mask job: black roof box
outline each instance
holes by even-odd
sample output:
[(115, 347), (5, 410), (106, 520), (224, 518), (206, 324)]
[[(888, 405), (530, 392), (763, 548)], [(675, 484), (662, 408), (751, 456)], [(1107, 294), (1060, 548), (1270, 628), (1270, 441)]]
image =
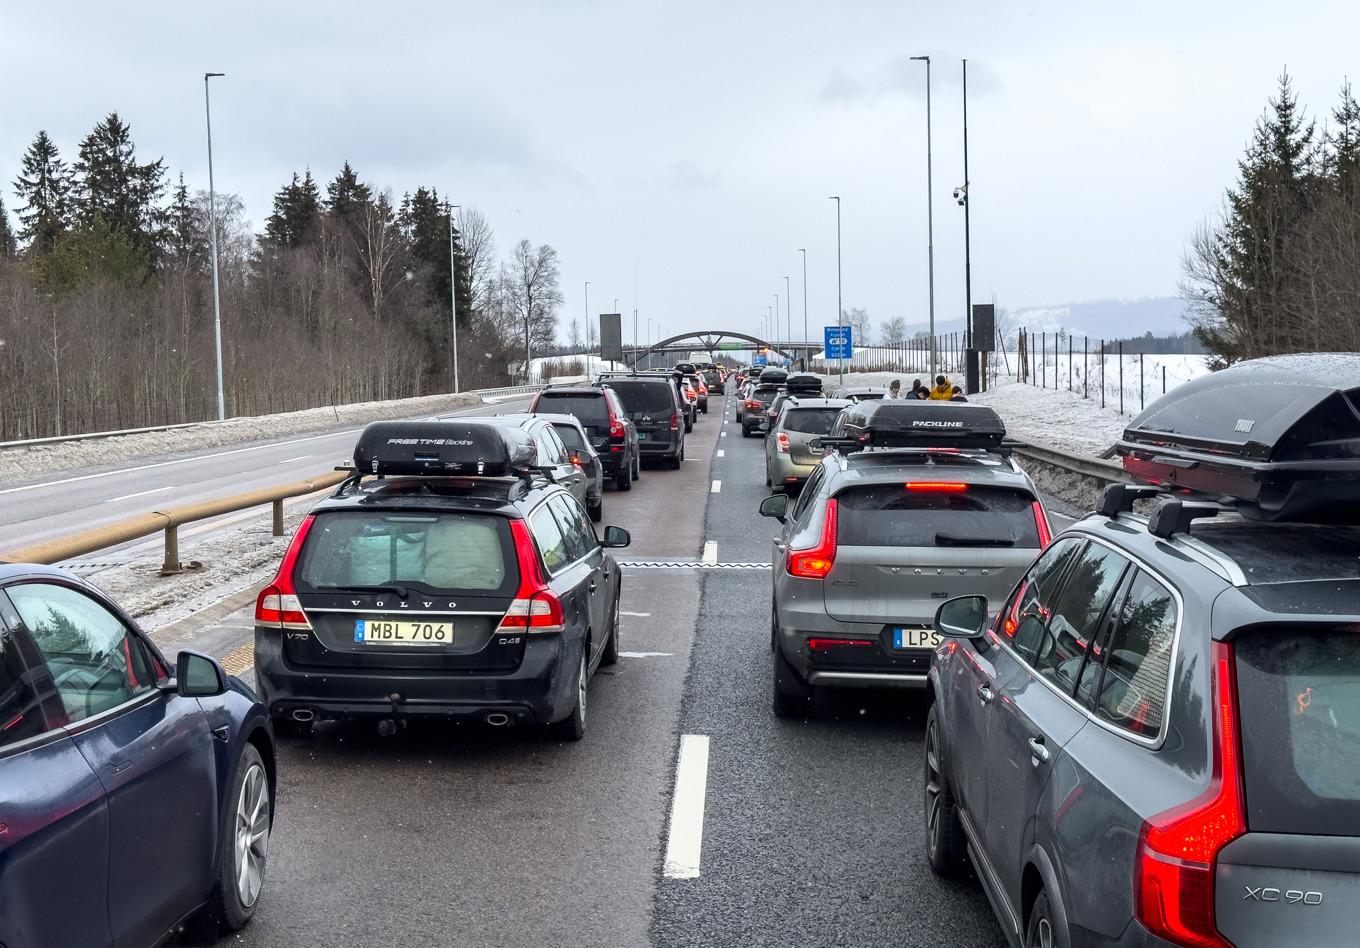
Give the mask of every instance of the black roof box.
[(1126, 469), (1140, 480), (1236, 501), (1241, 514), (1259, 520), (1335, 521), (1360, 519), (1360, 353), (1315, 353), (1272, 357), (1248, 361), (1183, 384), (1152, 404), (1129, 424), (1116, 448)]
[(784, 384), (788, 378), (788, 373), (785, 369), (776, 367), (767, 367), (761, 371), (760, 378), (761, 383)]
[(401, 476), (506, 476), (529, 470), (537, 461), (537, 449), (531, 437), (525, 431), (490, 421), (450, 420), (373, 422), (364, 428), (354, 449), (354, 464), (358, 473)]
[(823, 381), (819, 376), (809, 373), (801, 373), (788, 376), (785, 382), (786, 389), (789, 393), (806, 395), (820, 393), (823, 389)]
[(903, 400), (863, 400), (844, 410), (833, 433), (839, 437), (856, 439), (862, 446), (909, 447), (944, 447), (965, 450), (1000, 451), (1007, 431), (997, 413), (990, 407), (939, 401)]

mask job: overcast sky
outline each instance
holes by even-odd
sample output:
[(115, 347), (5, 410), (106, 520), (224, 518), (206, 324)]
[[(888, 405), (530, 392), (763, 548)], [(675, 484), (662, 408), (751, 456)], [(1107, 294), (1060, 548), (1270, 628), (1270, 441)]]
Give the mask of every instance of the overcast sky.
[(1, 177), (9, 207), (19, 157), (37, 129), (46, 127), (69, 160), (89, 127), (113, 109), (131, 123), (142, 158), (161, 156), (194, 187), (206, 187), (202, 72), (226, 72), (212, 87), (217, 188), (239, 193), (258, 228), (274, 191), (305, 165), (324, 183), (347, 158), (364, 179), (399, 193), (424, 183), (486, 213), (503, 251), (523, 236), (561, 252), (565, 320), (584, 315), (583, 282), (589, 280), (591, 312), (618, 307), (664, 333), (717, 326), (754, 331), (791, 276), (796, 336), (803, 318), (799, 246), (808, 249), (808, 317), (812, 330), (836, 317), (835, 194), (842, 196), (844, 304), (868, 309), (876, 327), (895, 314), (923, 322), (927, 314), (925, 67), (908, 56), (933, 56), (936, 317), (960, 317), (963, 310), (963, 215), (950, 193), (962, 180), (960, 57), (968, 57), (974, 299), (1012, 306), (1174, 294), (1185, 238), (1218, 208), (1252, 126), (1286, 64), (1310, 113), (1326, 115), (1348, 70), (1360, 74), (1360, 2), (1181, 2), (1175, 3), (837, 2), (548, 2), (301, 3), (67, 2), (0, 9)]

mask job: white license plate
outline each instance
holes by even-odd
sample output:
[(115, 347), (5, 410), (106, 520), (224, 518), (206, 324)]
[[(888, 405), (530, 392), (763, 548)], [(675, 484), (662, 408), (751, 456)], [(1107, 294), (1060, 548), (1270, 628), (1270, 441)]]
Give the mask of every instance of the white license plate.
[(354, 639), (356, 643), (371, 645), (421, 645), (436, 646), (453, 644), (453, 624), (448, 622), (425, 622), (382, 620), (355, 620)]
[(899, 627), (893, 629), (893, 648), (898, 649), (934, 649), (939, 645), (942, 639), (938, 632), (933, 629), (921, 628), (905, 628)]

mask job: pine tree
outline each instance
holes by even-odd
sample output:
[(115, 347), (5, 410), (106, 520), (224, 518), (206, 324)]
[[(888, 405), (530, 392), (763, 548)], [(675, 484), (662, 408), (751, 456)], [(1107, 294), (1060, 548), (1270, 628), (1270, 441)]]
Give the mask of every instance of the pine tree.
[(19, 238), (33, 255), (42, 255), (50, 251), (58, 239), (70, 226), (70, 200), (71, 180), (69, 171), (59, 156), (57, 148), (45, 131), (39, 131), (22, 159), (20, 173), (13, 185), (21, 203), (17, 213), (20, 223)]
[(411, 255), (416, 264), (426, 269), (429, 275), (428, 288), (428, 300), (447, 312), (450, 294), (450, 261), (449, 218), (438, 197), (437, 190), (418, 187), (414, 194), (404, 196), (401, 212), (401, 224), (408, 241)]
[(282, 187), (274, 196), (272, 212), (266, 220), (265, 241), (279, 247), (296, 248), (313, 239), (317, 230), (320, 211), (319, 190), (308, 169), (302, 179), (294, 172), (290, 183)]
[(1360, 106), (1353, 93), (1350, 83), (1346, 82), (1341, 89), (1341, 101), (1332, 114), (1336, 127), (1328, 135), (1328, 171), (1337, 189), (1348, 202), (1360, 202)]
[(0, 260), (13, 258), (17, 250), (15, 235), (2, 196), (0, 196)]
[(77, 163), (76, 211), (79, 221), (88, 227), (96, 220), (102, 220), (113, 233), (124, 235), (133, 246), (153, 261), (163, 237), (164, 213), (158, 203), (165, 189), (163, 159), (144, 164), (137, 162), (130, 127), (114, 112), (101, 121), (82, 142)]
[(345, 161), (340, 172), (327, 186), (326, 210), (337, 220), (351, 226), (357, 227), (363, 218), (364, 210), (374, 199), (370, 188), (358, 180), (357, 175), (349, 163)]
[(182, 172), (173, 193), (171, 205), (168, 212), (166, 251), (168, 257), (176, 266), (186, 270), (195, 269), (201, 261), (206, 260), (205, 243), (206, 237), (198, 214), (190, 199)]

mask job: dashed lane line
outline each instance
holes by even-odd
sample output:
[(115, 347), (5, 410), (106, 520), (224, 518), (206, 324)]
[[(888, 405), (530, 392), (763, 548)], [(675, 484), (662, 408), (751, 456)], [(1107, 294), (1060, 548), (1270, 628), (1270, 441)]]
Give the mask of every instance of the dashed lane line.
[(663, 872), (668, 879), (691, 879), (700, 877), (704, 815), (709, 753), (709, 737), (705, 735), (682, 734), (677, 762), (666, 854)]
[(708, 565), (712, 565), (717, 563), (717, 541), (709, 540), (704, 543), (703, 551), (701, 559), (701, 563)]
[(166, 486), (138, 492), (107, 500), (106, 503), (115, 503), (121, 501), (149, 495), (173, 489), (173, 485)]
[(721, 492), (721, 487), (722, 483), (720, 479), (713, 479), (711, 486), (711, 493), (715, 494)]
[(725, 457), (725, 450), (719, 449), (716, 456), (719, 458)]

